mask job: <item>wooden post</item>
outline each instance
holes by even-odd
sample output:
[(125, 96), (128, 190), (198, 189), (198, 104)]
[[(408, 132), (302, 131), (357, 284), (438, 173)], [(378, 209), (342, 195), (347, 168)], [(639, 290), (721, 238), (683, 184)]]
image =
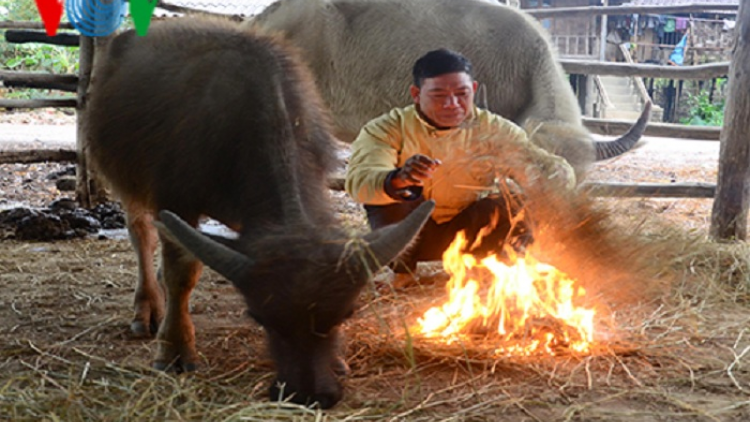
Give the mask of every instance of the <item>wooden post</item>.
[(93, 38), (81, 35), (80, 39), (79, 54), (79, 72), (77, 94), (77, 107), (76, 109), (77, 119), (76, 149), (78, 154), (76, 177), (76, 200), (83, 208), (92, 208), (96, 203), (96, 188), (93, 177), (88, 165), (87, 157), (88, 135), (88, 128), (85, 116), (85, 112), (87, 104), (87, 93), (91, 79), (91, 75), (93, 67), (95, 43)]
[(679, 123), (679, 109), (681, 101), (681, 96), (683, 92), (684, 80), (679, 80), (677, 86), (676, 90), (675, 97), (673, 112), (673, 116), (672, 123)]
[(664, 122), (674, 123), (674, 116), (675, 100), (674, 95), (675, 91), (674, 84), (674, 79), (670, 79), (665, 91), (667, 102), (666, 107), (664, 107)]
[(746, 240), (747, 232), (748, 200), (748, 184), (750, 180), (750, 2), (741, 0), (735, 30), (735, 44), (729, 72), (728, 91), (723, 125), (720, 138), (720, 150), (717, 189), (712, 211), (710, 234), (712, 238), (720, 240)]
[[(600, 26), (601, 24), (600, 33), (600, 42), (599, 61), (604, 62), (606, 59), (606, 40), (608, 33), (607, 24), (608, 26), (608, 17), (606, 14), (602, 14), (600, 18)], [(608, 7), (608, 0), (602, 0), (603, 7)]]
[(585, 116), (594, 116), (594, 105), (596, 96), (595, 91), (594, 76), (588, 75), (580, 75), (585, 78), (585, 106), (583, 111)]
[(634, 18), (634, 24), (635, 30), (632, 38), (630, 41), (630, 45), (633, 46), (633, 50), (632, 57), (635, 62), (644, 62), (643, 58), (639, 55), (637, 47), (638, 38), (639, 24), (639, 19), (640, 15), (635, 13)]

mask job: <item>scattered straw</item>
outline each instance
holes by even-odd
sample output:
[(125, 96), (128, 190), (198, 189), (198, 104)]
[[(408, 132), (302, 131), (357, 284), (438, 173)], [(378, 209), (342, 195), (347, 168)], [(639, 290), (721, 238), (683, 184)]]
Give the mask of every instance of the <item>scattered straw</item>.
[[(131, 248), (125, 240), (87, 240), (59, 243), (0, 242), (0, 419), (17, 421), (90, 420), (334, 421), (603, 420), (612, 421), (669, 420), (744, 421), (750, 419), (749, 318), (747, 310), (750, 264), (747, 246), (715, 243), (647, 219), (619, 221), (609, 208), (588, 199), (571, 199), (585, 214), (557, 216), (560, 227), (551, 227), (540, 243), (578, 236), (561, 254), (574, 260), (587, 287), (606, 300), (605, 318), (599, 322), (597, 342), (590, 354), (524, 357), (497, 355), (497, 339), (474, 337), (450, 344), (420, 337), (413, 327), (423, 311), (444, 299), (443, 285), (416, 286), (405, 291), (366, 289), (359, 312), (344, 325), (351, 374), (344, 380), (345, 399), (328, 412), (267, 400), (267, 390), (273, 378), (273, 364), (265, 353), (263, 331), (245, 317), (243, 301), (230, 285), (211, 272), (205, 273), (191, 300), (202, 366), (198, 373), (185, 375), (166, 374), (149, 369), (155, 346), (153, 342), (132, 339), (128, 333), (136, 264)], [(611, 273), (628, 286), (607, 285)], [(564, 227), (565, 217), (581, 224)], [(547, 203), (561, 211), (563, 206), (553, 200)], [(621, 290), (629, 295), (606, 296)]]

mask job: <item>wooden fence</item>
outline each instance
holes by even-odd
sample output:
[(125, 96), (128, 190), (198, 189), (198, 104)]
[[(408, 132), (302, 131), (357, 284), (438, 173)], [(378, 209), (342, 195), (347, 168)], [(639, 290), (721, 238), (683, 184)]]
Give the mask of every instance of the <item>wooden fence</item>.
[[(11, 154), (0, 152), (0, 162), (76, 161), (78, 165), (77, 178), (77, 200), (84, 206), (92, 206), (98, 198), (95, 179), (86, 164), (86, 138), (83, 114), (95, 51), (95, 42), (92, 38), (67, 34), (61, 34), (51, 39), (43, 33), (41, 22), (9, 22), (0, 22), (0, 29), (5, 29), (7, 42), (50, 42), (60, 45), (77, 46), (80, 50), (79, 75), (57, 75), (23, 72), (0, 71), (0, 80), (7, 86), (52, 89), (76, 93), (75, 97), (58, 99), (22, 100), (0, 99), (0, 108), (76, 107), (77, 117), (77, 154), (69, 151), (41, 151), (15, 152)], [(563, 68), (570, 74), (632, 76), (675, 79), (709, 79), (726, 76), (729, 69), (729, 62), (682, 67), (572, 60), (560, 59)], [(601, 196), (676, 197), (713, 198), (717, 186), (704, 184), (635, 184), (591, 183), (587, 185), (593, 194)], [(677, 124), (649, 123), (644, 135), (677, 138), (700, 139), (718, 141), (720, 136), (720, 128), (691, 127)], [(633, 9), (631, 13), (651, 13), (657, 10), (653, 8), (613, 7), (550, 9), (526, 11), (539, 17), (561, 16), (582, 13), (625, 13), (622, 9)], [(612, 135), (625, 132), (633, 122), (614, 120), (584, 118), (583, 123), (594, 134)], [(672, 12), (685, 10), (674, 6), (657, 8), (659, 12)], [(331, 182), (332, 189), (341, 189), (343, 185), (341, 178), (334, 178)], [(98, 38), (97, 43), (104, 41)]]

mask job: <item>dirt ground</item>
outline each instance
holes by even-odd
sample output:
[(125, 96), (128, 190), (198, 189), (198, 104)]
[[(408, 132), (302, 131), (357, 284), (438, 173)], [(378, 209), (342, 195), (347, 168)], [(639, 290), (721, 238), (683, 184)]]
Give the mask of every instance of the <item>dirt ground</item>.
[[(346, 398), (332, 410), (323, 412), (267, 402), (266, 393), (274, 368), (264, 351), (262, 330), (245, 316), (243, 302), (230, 284), (207, 270), (191, 300), (198, 349), (204, 364), (194, 375), (166, 375), (148, 369), (155, 342), (132, 339), (128, 331), (136, 269), (135, 256), (124, 236), (105, 236), (65, 242), (24, 243), (11, 240), (0, 241), (0, 420), (245, 420), (600, 421), (750, 421), (750, 348), (747, 257), (745, 246), (704, 246), (713, 201), (706, 199), (600, 199), (622, 226), (653, 224), (652, 236), (667, 226), (684, 234), (683, 240), (702, 246), (686, 246), (684, 254), (664, 258), (664, 271), (676, 281), (663, 296), (619, 308), (614, 306), (591, 354), (547, 357), (494, 357), (486, 340), (471, 340), (449, 346), (413, 335), (410, 329), (423, 311), (444, 297), (443, 287), (435, 284), (398, 291), (368, 287), (361, 297), (362, 307), (344, 328), (348, 338), (347, 359), (353, 371), (344, 381)], [(588, 177), (592, 181), (653, 182), (716, 182), (718, 145), (695, 141), (669, 141), (652, 138), (643, 147), (623, 157), (596, 165)], [(41, 206), (63, 196), (45, 176), (65, 166), (41, 164), (24, 166), (0, 165), (1, 209), (20, 204)], [(362, 211), (342, 193), (332, 193), (340, 219), (354, 230), (363, 230)], [(26, 124), (70, 124), (70, 116), (35, 117)], [(18, 123), (19, 117), (5, 115), (0, 123)], [(436, 267), (424, 266), (421, 271), (434, 271)], [(3, 148), (24, 147), (7, 144)]]

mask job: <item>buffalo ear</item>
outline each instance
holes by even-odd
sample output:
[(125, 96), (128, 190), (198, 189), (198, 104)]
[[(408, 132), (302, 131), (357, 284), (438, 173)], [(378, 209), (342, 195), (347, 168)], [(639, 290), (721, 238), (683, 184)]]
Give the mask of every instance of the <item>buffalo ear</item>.
[(175, 214), (169, 211), (163, 210), (159, 212), (159, 221), (154, 223), (162, 233), (191, 253), (197, 258), (232, 282), (236, 282), (244, 279), (250, 271), (254, 264), (253, 260), (230, 247), (235, 241), (230, 239), (218, 241), (211, 236), (205, 235), (191, 226)]
[(371, 269), (378, 269), (390, 263), (402, 253), (409, 248), (434, 210), (435, 204), (433, 200), (428, 200), (421, 204), (401, 222), (378, 229), (364, 236), (364, 240), (369, 244), (369, 252), (368, 256)]

